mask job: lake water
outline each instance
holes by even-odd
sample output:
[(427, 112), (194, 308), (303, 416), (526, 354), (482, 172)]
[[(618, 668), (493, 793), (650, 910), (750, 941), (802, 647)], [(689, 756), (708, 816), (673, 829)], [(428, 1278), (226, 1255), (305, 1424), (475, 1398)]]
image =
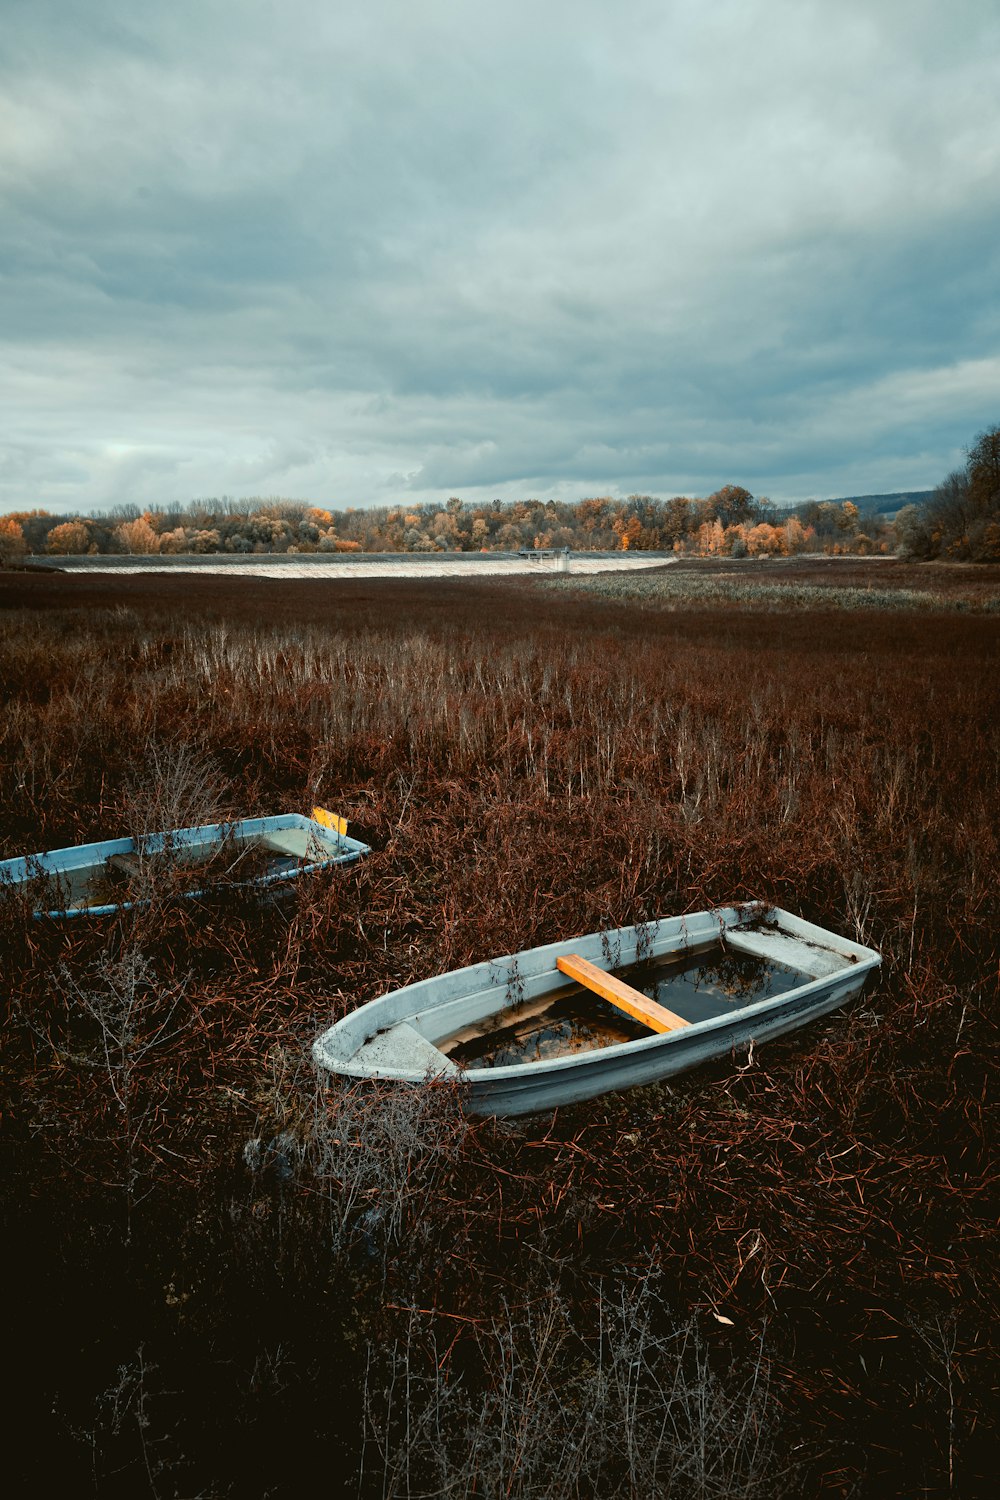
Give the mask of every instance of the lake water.
[(132, 574), (183, 573), (282, 578), (349, 579), (515, 576), (539, 576), (567, 572), (571, 574), (644, 570), (675, 562), (677, 558), (663, 553), (574, 553), (569, 557), (530, 558), (516, 553), (489, 553), (377, 554), (219, 554), (163, 556), (100, 556), (46, 558), (43, 566), (67, 572)]

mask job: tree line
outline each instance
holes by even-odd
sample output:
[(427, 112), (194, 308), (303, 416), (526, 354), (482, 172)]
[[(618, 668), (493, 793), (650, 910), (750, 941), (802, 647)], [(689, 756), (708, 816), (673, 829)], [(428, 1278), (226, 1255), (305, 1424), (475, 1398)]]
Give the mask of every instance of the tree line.
[(964, 469), (953, 471), (938, 486), (925, 504), (904, 507), (896, 516), (895, 524), (900, 552), (907, 557), (924, 560), (941, 558), (974, 561), (1000, 561), (1000, 425), (978, 434), (968, 453)]
[(811, 501), (785, 512), (740, 485), (728, 484), (705, 498), (678, 496), (665, 500), (646, 495), (589, 498), (573, 502), (533, 499), (471, 505), (454, 496), (443, 505), (432, 503), (337, 510), (284, 499), (204, 500), (181, 508), (145, 509), (129, 504), (93, 516), (51, 514), (43, 510), (22, 511), (0, 518), (0, 550), (5, 556), (110, 554), (133, 555), (394, 552), (515, 552), (523, 548), (568, 548), (574, 551), (669, 551), (680, 555), (750, 557), (789, 555), (810, 551), (862, 554), (891, 550), (891, 532), (875, 518), (863, 518), (853, 502)]

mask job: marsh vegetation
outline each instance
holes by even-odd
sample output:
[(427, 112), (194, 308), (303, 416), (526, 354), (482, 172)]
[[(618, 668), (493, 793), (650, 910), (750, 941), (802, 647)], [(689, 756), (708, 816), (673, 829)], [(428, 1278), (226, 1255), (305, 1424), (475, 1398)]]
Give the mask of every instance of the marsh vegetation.
[[(661, 607), (581, 589), (470, 582), (236, 584), (217, 579), (8, 576), (0, 586), (0, 680), (9, 706), (0, 726), (0, 856), (217, 817), (334, 806), (375, 852), (360, 865), (302, 880), (282, 899), (259, 903), (224, 885), (191, 902), (155, 879), (145, 908), (75, 925), (35, 920), (12, 894), (2, 902), (4, 1235), (9, 1261), (14, 1487), (114, 1496), (298, 1495), (322, 1473), (328, 1492), (355, 1495), (976, 1495), (993, 1467), (998, 1366), (995, 1179), (1000, 765), (1000, 623), (985, 598), (966, 611), (907, 597), (844, 608), (827, 575), (788, 574), (796, 600), (719, 592)], [(883, 951), (881, 981), (860, 1003), (783, 1042), (679, 1080), (518, 1124), (465, 1119), (453, 1089), (348, 1091), (317, 1078), (308, 1057), (313, 1037), (349, 1008), (407, 980), (568, 935), (759, 896)]]

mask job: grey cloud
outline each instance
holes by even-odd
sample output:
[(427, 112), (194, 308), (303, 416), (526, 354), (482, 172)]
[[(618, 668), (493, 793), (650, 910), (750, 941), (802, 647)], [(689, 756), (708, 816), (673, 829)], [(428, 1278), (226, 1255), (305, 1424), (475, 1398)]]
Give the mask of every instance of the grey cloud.
[(125, 3), (36, 0), (8, 9), (0, 89), (0, 375), (11, 455), (0, 468), (0, 506), (92, 507), (125, 497), (152, 503), (259, 488), (353, 504), (446, 493), (704, 491), (729, 478), (780, 497), (933, 484), (977, 428), (1000, 417), (999, 25), (982, 5), (808, 0), (628, 2), (612, 14), (599, 0), (486, 8), (445, 0), (350, 7), (185, 0), (152, 11)]

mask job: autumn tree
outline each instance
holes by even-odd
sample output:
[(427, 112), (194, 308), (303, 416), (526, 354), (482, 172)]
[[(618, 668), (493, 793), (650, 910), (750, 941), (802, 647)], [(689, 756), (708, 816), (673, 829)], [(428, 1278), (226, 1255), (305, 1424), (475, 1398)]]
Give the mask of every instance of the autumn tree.
[(1000, 511), (1000, 425), (979, 434), (968, 452), (966, 469), (972, 503), (979, 514)]
[(576, 508), (577, 519), (580, 526), (585, 535), (590, 535), (596, 530), (604, 529), (607, 522), (607, 510), (614, 502), (601, 498), (588, 498), (580, 501)]
[(703, 522), (696, 533), (696, 550), (700, 556), (716, 556), (723, 552), (725, 545), (725, 532), (720, 522), (717, 519)]
[(989, 520), (983, 528), (981, 559), (985, 561), (1000, 561), (1000, 520)]
[(994, 560), (997, 555), (996, 535), (1000, 522), (1000, 426), (980, 433), (968, 453), (966, 472), (971, 515), (966, 540), (968, 555), (977, 560)]
[(661, 523), (661, 540), (663, 546), (669, 548), (689, 533), (691, 525), (692, 509), (692, 502), (688, 497), (678, 496), (666, 502)]
[(783, 524), (783, 528), (785, 539), (785, 550), (790, 554), (804, 550), (807, 543), (806, 531), (798, 517), (792, 514)]
[(741, 486), (729, 483), (707, 498), (707, 504), (711, 506), (715, 518), (725, 527), (737, 524), (745, 524), (757, 518), (754, 498), (750, 491)]
[(746, 545), (751, 556), (782, 555), (785, 551), (785, 540), (782, 528), (761, 522), (750, 529), (746, 535)]
[(625, 550), (634, 549), (640, 538), (642, 527), (638, 516), (622, 513), (613, 521), (613, 530), (618, 538), (620, 549)]
[(219, 531), (214, 528), (204, 528), (196, 531), (190, 539), (190, 545), (191, 551), (197, 554), (212, 553), (220, 550), (221, 540)]
[(88, 552), (90, 545), (90, 533), (87, 525), (78, 519), (57, 525), (48, 532), (47, 549), (51, 554), (62, 555), (80, 555)]
[(147, 514), (135, 519), (124, 521), (114, 529), (113, 535), (126, 553), (133, 554), (152, 554), (159, 550), (159, 539), (152, 527), (149, 515)]
[(844, 500), (841, 504), (836, 520), (837, 528), (844, 534), (852, 534), (857, 532), (859, 524), (859, 510), (857, 505), (849, 500)]
[(8, 566), (14, 561), (24, 556), (27, 550), (27, 546), (21, 525), (14, 519), (0, 516), (0, 566)]
[(48, 533), (56, 523), (57, 519), (41, 508), (10, 513), (7, 519), (20, 526), (26, 545), (28, 553), (37, 553), (44, 550)]
[(940, 555), (965, 556), (968, 549), (970, 529), (976, 515), (968, 474), (961, 471), (953, 471), (936, 487), (925, 509), (931, 538), (930, 556), (935, 557)]

